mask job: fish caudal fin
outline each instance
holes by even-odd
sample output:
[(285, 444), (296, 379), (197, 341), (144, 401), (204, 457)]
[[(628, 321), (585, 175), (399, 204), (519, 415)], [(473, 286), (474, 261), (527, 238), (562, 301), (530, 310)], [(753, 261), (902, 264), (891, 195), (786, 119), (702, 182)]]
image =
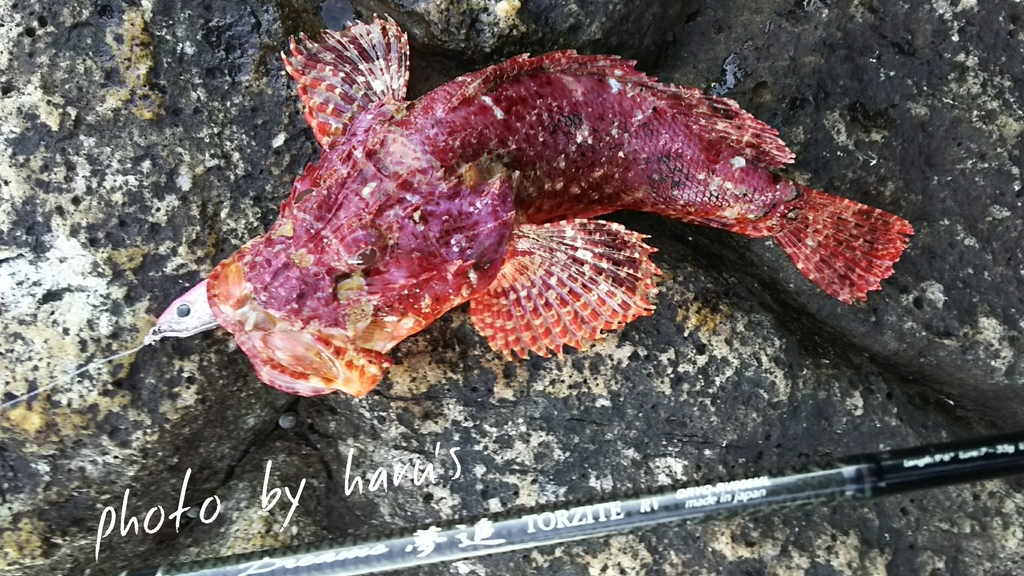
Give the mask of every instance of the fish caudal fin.
[(778, 218), (779, 230), (773, 236), (804, 276), (830, 295), (847, 304), (855, 300), (865, 300), (868, 291), (880, 289), (880, 281), (892, 275), (894, 262), (898, 261), (907, 245), (913, 229), (909, 222), (891, 213), (803, 186), (797, 185), (802, 194), (784, 206), (789, 211)]
[(525, 358), (531, 350), (540, 356), (561, 355), (564, 345), (581, 348), (603, 337), (603, 331), (618, 329), (638, 317), (652, 314), (654, 306), (647, 298), (657, 293), (652, 276), (662, 273), (648, 256), (656, 250), (643, 242), (644, 236), (615, 223), (578, 219), (536, 225), (524, 223), (514, 231), (506, 259), (496, 279), (485, 292), (471, 301), (470, 313), (473, 324), (494, 349), (510, 359), (515, 355)]

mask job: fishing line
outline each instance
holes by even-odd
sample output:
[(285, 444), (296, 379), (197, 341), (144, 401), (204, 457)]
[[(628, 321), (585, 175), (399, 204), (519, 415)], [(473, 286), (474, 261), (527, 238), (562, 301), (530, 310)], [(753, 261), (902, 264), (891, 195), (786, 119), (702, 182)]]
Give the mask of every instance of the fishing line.
[(861, 455), (837, 460), (814, 471), (774, 475), (770, 474), (730, 481), (684, 486), (673, 490), (614, 500), (603, 500), (580, 504), (563, 503), (439, 528), (434, 526), (388, 537), (358, 541), (353, 539), (314, 546), (292, 547), (122, 572), (118, 576), (348, 576), (370, 574), (440, 562), (452, 562), (473, 557), (607, 535), (669, 522), (692, 521), (792, 505), (841, 500), (860, 500), (909, 491), (1024, 473), (1024, 431), (997, 436)]
[(177, 312), (172, 314), (165, 312), (154, 327), (150, 329), (139, 346), (90, 363), (78, 369), (59, 377), (49, 384), (34, 391), (0, 404), (0, 410), (10, 407), (70, 380), (72, 378), (97, 366), (137, 352), (146, 346), (153, 344), (165, 338), (184, 338), (219, 327), (205, 299), (205, 284), (199, 284), (204, 288), (197, 293), (190, 291), (172, 304), (171, 310)]
[(137, 352), (150, 343), (149, 341), (145, 341), (136, 347), (90, 363), (78, 369), (57, 378), (49, 384), (0, 405), (0, 409), (8, 408), (68, 381), (72, 378), (97, 366)]

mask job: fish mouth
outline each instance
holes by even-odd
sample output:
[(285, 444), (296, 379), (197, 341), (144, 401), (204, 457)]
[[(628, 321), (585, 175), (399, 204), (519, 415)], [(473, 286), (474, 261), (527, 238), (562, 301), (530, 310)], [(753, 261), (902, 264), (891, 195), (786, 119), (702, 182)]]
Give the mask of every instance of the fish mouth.
[(270, 386), (288, 393), (303, 396), (314, 396), (341, 391), (356, 397), (364, 396), (377, 385), (393, 362), (388, 356), (380, 352), (355, 345), (349, 336), (339, 329), (323, 327), (313, 324), (302, 326), (274, 314), (263, 307), (253, 295), (253, 286), (245, 279), (244, 270), (238, 259), (244, 248), (219, 264), (211, 273), (208, 280), (207, 294), (218, 322), (234, 336), (239, 346), (250, 360), (259, 379)]

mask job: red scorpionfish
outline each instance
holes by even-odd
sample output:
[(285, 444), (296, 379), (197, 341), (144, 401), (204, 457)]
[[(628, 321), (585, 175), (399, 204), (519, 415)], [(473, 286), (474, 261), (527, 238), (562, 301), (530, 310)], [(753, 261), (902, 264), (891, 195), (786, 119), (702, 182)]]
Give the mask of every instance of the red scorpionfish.
[(375, 19), (340, 32), (325, 31), (320, 42), (294, 38), (284, 66), (297, 83), (306, 118), (323, 150), (319, 160), (298, 177), (273, 227), (238, 250), (162, 314), (147, 340), (187, 335), (219, 325), (231, 332), (264, 383), (292, 394), (312, 396), (340, 390), (357, 397), (369, 393), (393, 363), (386, 353), (454, 307), (469, 301), (471, 321), (493, 348), (508, 357), (559, 354), (566, 345), (579, 348), (653, 310), (654, 276), (660, 274), (642, 235), (593, 217), (623, 209), (648, 212), (758, 238), (772, 237), (809, 280), (844, 304), (863, 299), (891, 274), (914, 229), (893, 214), (800, 185), (773, 172), (795, 158), (774, 129), (745, 112), (734, 101), (655, 81), (621, 58), (560, 51), (533, 58), (524, 55), (451, 81), (414, 102), (405, 101), (409, 54), (406, 36), (391, 19)]

